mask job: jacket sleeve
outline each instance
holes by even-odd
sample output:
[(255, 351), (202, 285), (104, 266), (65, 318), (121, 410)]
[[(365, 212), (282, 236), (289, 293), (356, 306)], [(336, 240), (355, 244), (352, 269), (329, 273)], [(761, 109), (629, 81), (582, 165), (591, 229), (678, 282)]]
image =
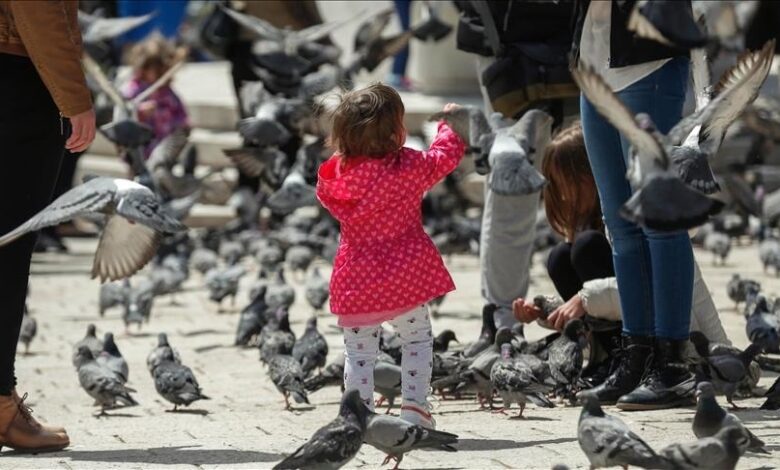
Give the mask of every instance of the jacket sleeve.
[(424, 191), (432, 187), (455, 169), (459, 164), (465, 152), (465, 144), (461, 138), (444, 122), (439, 122), (437, 135), (431, 144), (427, 152), (423, 153), (422, 158), (422, 182)]
[(13, 19), (21, 39), (28, 54), (61, 113), (68, 118), (88, 110), (92, 107), (91, 98), (80, 62), (82, 51), (79, 29), (73, 30), (67, 11), (70, 6), (63, 0), (49, 0), (44, 2), (32, 1), (11, 1), (10, 5)]
[(614, 321), (622, 321), (622, 313), (620, 305), (616, 278), (612, 277), (610, 278), (596, 279), (585, 282), (582, 289), (579, 293), (586, 311), (590, 315), (597, 318)]

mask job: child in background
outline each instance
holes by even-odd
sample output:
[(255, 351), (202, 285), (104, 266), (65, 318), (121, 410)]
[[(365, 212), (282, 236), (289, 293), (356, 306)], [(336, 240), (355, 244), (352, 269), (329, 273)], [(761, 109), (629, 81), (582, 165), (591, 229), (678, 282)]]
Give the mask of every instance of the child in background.
[[(131, 48), (128, 57), (128, 62), (133, 70), (133, 77), (124, 84), (121, 91), (126, 98), (131, 99), (141, 93), (160, 78), (173, 64), (177, 56), (176, 50), (170, 42), (158, 34), (154, 34)], [(155, 134), (153, 139), (144, 150), (147, 159), (153, 148), (165, 137), (180, 129), (189, 129), (189, 123), (187, 113), (181, 101), (167, 82), (138, 105), (138, 118), (142, 123), (151, 127)]]
[[(438, 133), (427, 152), (405, 148), (404, 107), (400, 97), (394, 89), (381, 83), (346, 93), (332, 115), (333, 126), (330, 142), (336, 153), (319, 168), (317, 196), (321, 203), (341, 224), (340, 244), (335, 258), (330, 287), (330, 306), (344, 332), (346, 361), (344, 379), (346, 389), (357, 389), (368, 406), (373, 409), (373, 372), (378, 350), (381, 324), (386, 321), (391, 324), (402, 340), (402, 397), (401, 418), (431, 428), (435, 427), (427, 399), (430, 386), (433, 336), (426, 303), (455, 289), (454, 284), (434, 244), (422, 228), (421, 204), (424, 193), (457, 167), (465, 151), (465, 143), (446, 123), (440, 123)], [(455, 104), (447, 104), (445, 111), (457, 108)]]

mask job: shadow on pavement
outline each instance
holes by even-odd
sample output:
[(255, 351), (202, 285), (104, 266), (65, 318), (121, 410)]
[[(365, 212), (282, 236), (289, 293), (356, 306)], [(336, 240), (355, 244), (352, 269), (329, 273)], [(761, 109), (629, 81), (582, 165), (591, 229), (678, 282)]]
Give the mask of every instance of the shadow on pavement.
[(281, 454), (231, 449), (208, 449), (194, 448), (190, 446), (174, 446), (143, 449), (100, 450), (92, 451), (68, 451), (52, 454), (71, 459), (71, 463), (80, 462), (112, 462), (152, 464), (156, 465), (167, 464), (214, 465), (277, 461), (283, 458)]
[(503, 439), (459, 439), (458, 444), (454, 446), (460, 451), (489, 451), (509, 449), (518, 449), (543, 445), (548, 445), (575, 442), (577, 438), (557, 438), (545, 440), (527, 441), (518, 441)]

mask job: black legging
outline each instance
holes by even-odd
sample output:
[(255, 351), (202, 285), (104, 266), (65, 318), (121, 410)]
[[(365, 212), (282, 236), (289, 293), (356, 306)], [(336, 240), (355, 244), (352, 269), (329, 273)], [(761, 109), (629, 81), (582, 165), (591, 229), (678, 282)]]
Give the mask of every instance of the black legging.
[(565, 300), (569, 300), (581, 290), (585, 282), (595, 279), (606, 278), (615, 276), (613, 264), (611, 246), (603, 233), (593, 230), (588, 230), (578, 234), (572, 243), (560, 243), (551, 250), (547, 263), (548, 274), (560, 296)]
[[(56, 182), (63, 153), (64, 141), (59, 111), (29, 58), (0, 53), (0, 140), (2, 147), (0, 154), (0, 233), (4, 234), (21, 224), (49, 202)], [(27, 289), (31, 255), (35, 241), (35, 235), (30, 234), (0, 248), (0, 395), (10, 395), (15, 386), (14, 363)]]

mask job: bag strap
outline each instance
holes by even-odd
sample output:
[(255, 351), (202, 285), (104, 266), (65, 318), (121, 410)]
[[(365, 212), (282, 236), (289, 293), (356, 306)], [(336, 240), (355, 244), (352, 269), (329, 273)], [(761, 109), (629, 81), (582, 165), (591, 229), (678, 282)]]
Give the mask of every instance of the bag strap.
[(471, 0), (471, 3), (474, 9), (479, 15), (484, 27), (485, 34), (488, 44), (496, 57), (500, 56), (501, 46), (500, 37), (487, 0)]

